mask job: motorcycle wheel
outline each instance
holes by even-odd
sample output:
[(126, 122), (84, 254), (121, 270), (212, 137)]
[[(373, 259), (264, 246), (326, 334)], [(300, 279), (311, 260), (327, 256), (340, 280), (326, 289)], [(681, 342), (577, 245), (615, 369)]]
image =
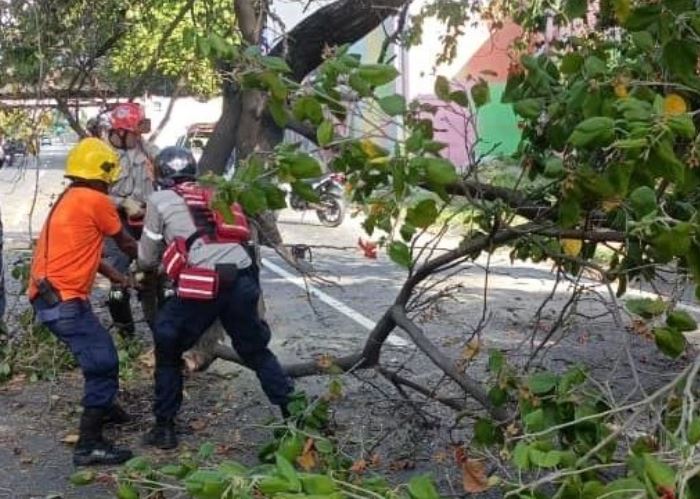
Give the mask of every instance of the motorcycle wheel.
[(335, 196), (328, 194), (323, 194), (320, 198), (319, 204), (323, 205), (323, 209), (317, 209), (316, 212), (319, 220), (324, 226), (331, 227), (337, 227), (343, 222), (345, 209), (343, 200)]

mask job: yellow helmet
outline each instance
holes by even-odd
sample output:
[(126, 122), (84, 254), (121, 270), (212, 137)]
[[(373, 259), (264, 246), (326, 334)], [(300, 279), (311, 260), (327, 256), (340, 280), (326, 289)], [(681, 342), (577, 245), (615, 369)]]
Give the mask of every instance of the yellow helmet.
[(98, 180), (111, 184), (119, 178), (121, 168), (119, 162), (119, 157), (108, 145), (101, 140), (96, 138), (87, 138), (80, 141), (77, 145), (72, 148), (67, 157), (66, 164), (65, 176), (68, 177), (86, 180)]

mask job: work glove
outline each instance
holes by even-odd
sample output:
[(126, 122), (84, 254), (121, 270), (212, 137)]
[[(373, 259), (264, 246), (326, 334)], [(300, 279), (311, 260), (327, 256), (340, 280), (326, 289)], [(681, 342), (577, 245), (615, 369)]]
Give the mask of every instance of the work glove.
[(128, 217), (135, 218), (142, 217), (145, 212), (143, 205), (131, 197), (126, 197), (121, 204), (122, 208)]

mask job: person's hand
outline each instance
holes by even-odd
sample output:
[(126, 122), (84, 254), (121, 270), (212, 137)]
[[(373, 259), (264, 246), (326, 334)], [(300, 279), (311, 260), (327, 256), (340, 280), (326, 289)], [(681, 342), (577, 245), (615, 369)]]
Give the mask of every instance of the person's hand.
[(141, 284), (135, 276), (134, 274), (121, 274), (113, 280), (114, 283), (119, 285), (126, 289), (128, 288), (137, 289), (141, 289)]
[(145, 211), (143, 205), (129, 196), (121, 203), (121, 205), (128, 217), (135, 218), (144, 216)]

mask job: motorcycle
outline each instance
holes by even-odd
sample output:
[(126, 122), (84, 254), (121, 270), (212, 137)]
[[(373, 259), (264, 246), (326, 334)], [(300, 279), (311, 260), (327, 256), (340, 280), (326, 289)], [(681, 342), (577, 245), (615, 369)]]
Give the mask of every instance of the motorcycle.
[(307, 182), (318, 196), (319, 200), (315, 202), (311, 202), (304, 199), (287, 187), (288, 206), (297, 211), (315, 210), (318, 218), (321, 223), (328, 227), (338, 227), (343, 221), (345, 213), (345, 206), (343, 197), (344, 191), (343, 185), (346, 177), (341, 173), (329, 173), (319, 178), (307, 180)]

